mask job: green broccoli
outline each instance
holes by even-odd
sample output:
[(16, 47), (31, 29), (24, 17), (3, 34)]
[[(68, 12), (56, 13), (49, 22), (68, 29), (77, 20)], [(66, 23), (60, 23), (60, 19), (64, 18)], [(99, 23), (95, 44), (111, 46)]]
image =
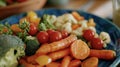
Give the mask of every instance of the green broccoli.
[(42, 18), (42, 19), (39, 25), (39, 30), (43, 30), (52, 29), (56, 29), (54, 25), (53, 24), (54, 21), (52, 20), (54, 19), (53, 16), (54, 15), (49, 15), (45, 14)]
[(19, 38), (17, 36), (9, 35), (2, 34), (1, 36), (0, 34), (0, 67), (17, 67), (18, 63), (17, 59), (18, 61), (20, 58), (21, 57), (25, 55), (25, 51), (23, 50), (25, 50), (24, 46), (25, 46), (23, 41)]
[(36, 37), (31, 36), (27, 36), (25, 40), (26, 46), (25, 52), (27, 56), (28, 55), (29, 56), (35, 54), (35, 53), (39, 47), (40, 45)]

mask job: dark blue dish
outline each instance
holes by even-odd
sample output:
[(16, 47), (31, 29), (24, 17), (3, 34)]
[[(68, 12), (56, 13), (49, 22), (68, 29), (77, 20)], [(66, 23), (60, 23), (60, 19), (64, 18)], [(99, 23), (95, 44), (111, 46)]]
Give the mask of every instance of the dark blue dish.
[[(94, 15), (84, 12), (77, 10), (73, 10), (59, 9), (42, 9), (44, 10), (40, 10), (36, 11), (36, 12), (40, 17), (45, 14), (49, 14), (58, 16), (63, 14), (66, 13), (71, 13), (73, 11), (78, 11), (80, 14), (81, 15), (85, 17), (85, 19), (94, 18), (95, 21), (97, 25), (96, 28), (98, 33), (102, 31), (108, 32), (110, 35), (112, 41), (108, 46), (106, 49), (111, 49), (116, 51), (116, 54), (117, 56), (115, 60), (111, 61), (100, 60), (99, 65), (99, 67), (115, 67), (119, 64), (120, 60), (120, 31), (118, 27), (113, 24), (113, 23), (109, 21)], [(15, 15), (5, 19), (1, 21), (0, 22), (0, 23), (4, 23), (7, 22), (11, 24), (18, 23), (19, 19), (27, 15), (25, 14), (27, 13), (23, 13), (19, 15)]]

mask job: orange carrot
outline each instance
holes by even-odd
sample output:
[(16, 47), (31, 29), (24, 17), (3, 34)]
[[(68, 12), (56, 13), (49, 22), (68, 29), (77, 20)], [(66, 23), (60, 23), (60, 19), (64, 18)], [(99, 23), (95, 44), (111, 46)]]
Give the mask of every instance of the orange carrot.
[(80, 16), (80, 14), (74, 11), (73, 13), (72, 11), (72, 14), (76, 20), (81, 21), (79, 20), (84, 20), (84, 17)]
[(36, 64), (35, 59), (39, 56), (35, 55), (31, 55), (33, 56), (26, 57), (28, 58), (26, 59), (28, 63)]
[(80, 67), (81, 63), (81, 61), (76, 59), (74, 60), (72, 60), (69, 65), (68, 67)]
[(75, 24), (73, 25), (72, 26), (73, 31), (74, 30), (80, 27), (80, 25), (79, 24)]
[(93, 57), (89, 58), (85, 60), (81, 63), (81, 67), (98, 67), (98, 58), (96, 57)]
[(21, 59), (20, 58), (19, 63), (25, 66), (26, 67), (34, 67), (36, 66), (27, 62), (23, 59)]
[(10, 27), (14, 33), (22, 32), (22, 29), (19, 28), (18, 24), (12, 24), (14, 25), (10, 25), (12, 26)]
[(48, 64), (47, 63), (46, 67), (60, 67), (60, 63), (56, 62), (52, 62)]
[(61, 66), (62, 67), (68, 67), (70, 62), (71, 58), (70, 56), (65, 56), (62, 61)]
[(90, 18), (87, 24), (88, 26), (92, 26), (95, 27), (96, 25), (93, 19), (92, 17), (91, 20)]
[(113, 60), (114, 59), (116, 55), (115, 51), (111, 50), (99, 50), (91, 49), (90, 52), (90, 57), (98, 57), (100, 59), (109, 60)]
[(80, 40), (78, 40), (74, 41), (71, 45), (70, 50), (72, 54), (73, 57), (77, 59), (81, 59), (82, 60), (88, 57), (90, 52), (90, 49), (84, 41)]
[(56, 42), (51, 43), (46, 45), (42, 45), (37, 51), (36, 53), (42, 54), (46, 54), (50, 52), (52, 52), (63, 49), (69, 47), (69, 46), (73, 41), (77, 40), (77, 39), (76, 35), (71, 35), (66, 38)]
[(52, 61), (54, 61), (58, 59), (60, 59), (68, 55), (69, 55), (70, 51), (70, 49), (66, 48), (68, 49), (61, 50), (48, 54), (48, 56), (52, 58)]

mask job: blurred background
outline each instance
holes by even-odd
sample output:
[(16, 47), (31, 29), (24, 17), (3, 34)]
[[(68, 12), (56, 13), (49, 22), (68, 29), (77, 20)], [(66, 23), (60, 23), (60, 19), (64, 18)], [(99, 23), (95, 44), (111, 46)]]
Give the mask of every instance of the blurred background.
[(85, 11), (99, 16), (105, 18), (112, 19), (112, 0), (0, 0), (0, 19), (3, 19), (9, 16), (20, 13), (33, 10), (37, 10), (47, 8), (56, 8), (69, 9), (73, 9)]

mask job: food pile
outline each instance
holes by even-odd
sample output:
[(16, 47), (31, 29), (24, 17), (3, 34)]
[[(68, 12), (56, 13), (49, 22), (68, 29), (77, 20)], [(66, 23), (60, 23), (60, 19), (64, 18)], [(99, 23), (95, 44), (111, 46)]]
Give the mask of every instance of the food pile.
[[(0, 24), (0, 45), (3, 46), (6, 51), (2, 52), (1, 49), (3, 49), (4, 48), (0, 47), (0, 55), (3, 53), (4, 53), (4, 57), (1, 57), (0, 60), (0, 67), (16, 67), (16, 65), (19, 67), (81, 67), (98, 67), (99, 58), (100, 59), (108, 61), (113, 60), (114, 60), (116, 56), (116, 54), (114, 50), (109, 50), (105, 48), (108, 46), (111, 41), (110, 37), (108, 33), (103, 31), (99, 33), (98, 34), (95, 27), (96, 25), (96, 23), (95, 23), (93, 18), (91, 18), (87, 20), (82, 16), (78, 13), (74, 11), (71, 13), (67, 13), (60, 16), (51, 15), (45, 14), (41, 17), (38, 17), (36, 13), (32, 11), (31, 11), (26, 14), (28, 15), (20, 19), (18, 24), (13, 24), (11, 25), (7, 23), (3, 24)], [(16, 59), (12, 61), (13, 59), (8, 58), (10, 57), (6, 57), (8, 54), (11, 54), (8, 56), (12, 56), (12, 57)], [(2, 63), (4, 58), (6, 58), (9, 60), (4, 60), (5, 63)], [(10, 61), (12, 62), (8, 66), (8, 61)], [(16, 47), (19, 47), (17, 50)], [(16, 61), (16, 60), (17, 59), (19, 61)], [(23, 45), (24, 43), (24, 47)], [(9, 46), (9, 50), (8, 48)], [(17, 53), (17, 57), (16, 55)]]
[(26, 1), (28, 0), (0, 0), (0, 7), (2, 7), (13, 4), (21, 3)]

